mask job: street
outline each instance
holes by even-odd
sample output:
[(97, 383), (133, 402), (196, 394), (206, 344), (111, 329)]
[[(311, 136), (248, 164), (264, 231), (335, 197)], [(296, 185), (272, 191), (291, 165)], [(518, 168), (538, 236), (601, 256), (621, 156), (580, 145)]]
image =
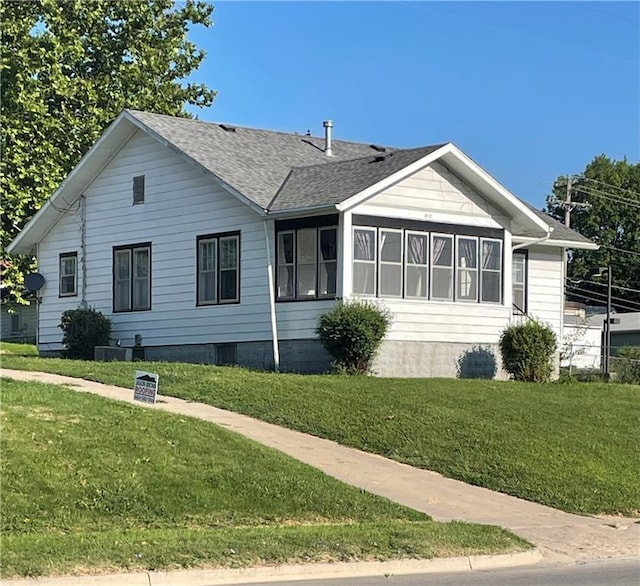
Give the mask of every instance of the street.
[(449, 573), (432, 573), (419, 575), (337, 579), (258, 583), (254, 583), (246, 586), (272, 586), (276, 584), (283, 586), (496, 586), (637, 586), (640, 582), (640, 560), (634, 559), (588, 562), (572, 565), (538, 565), (521, 568)]

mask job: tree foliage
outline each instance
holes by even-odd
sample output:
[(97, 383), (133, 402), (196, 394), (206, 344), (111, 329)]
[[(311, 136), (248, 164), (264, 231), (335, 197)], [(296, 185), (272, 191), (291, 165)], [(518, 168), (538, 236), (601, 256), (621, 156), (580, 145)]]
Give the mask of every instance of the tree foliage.
[[(191, 25), (210, 26), (213, 6), (197, 0), (177, 2), (173, 0), (41, 0), (30, 2), (0, 2), (0, 20), (2, 24), (2, 48), (0, 97), (2, 221), (1, 239), (3, 255), (6, 247), (124, 107), (186, 117), (185, 105), (210, 106), (216, 94), (204, 85), (183, 82), (202, 63), (205, 53), (186, 39)], [(18, 268), (24, 269), (31, 259), (5, 263), (3, 278), (8, 285), (18, 286)]]
[[(573, 299), (592, 305), (606, 304), (606, 277), (599, 282), (590, 274), (599, 267), (612, 266), (613, 306), (620, 310), (640, 310), (640, 163), (633, 164), (626, 161), (615, 161), (604, 155), (598, 155), (579, 176), (572, 178), (571, 199), (579, 204), (571, 211), (570, 220), (571, 228), (596, 242), (600, 247), (598, 251), (576, 250), (571, 253), (567, 276), (578, 283), (569, 283), (568, 289)], [(547, 213), (564, 222), (564, 208), (561, 202), (565, 200), (567, 187), (567, 177), (561, 177), (554, 183), (553, 192), (547, 199)]]

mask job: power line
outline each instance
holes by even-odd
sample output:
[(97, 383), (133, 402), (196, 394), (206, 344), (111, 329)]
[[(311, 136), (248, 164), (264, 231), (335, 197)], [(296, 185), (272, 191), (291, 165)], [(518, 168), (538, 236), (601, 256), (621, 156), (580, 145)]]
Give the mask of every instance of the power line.
[(598, 180), (587, 177), (580, 177), (580, 180), (584, 180), (603, 185), (609, 188), (616, 189), (624, 192), (633, 194), (640, 198), (640, 193), (636, 192), (632, 190), (620, 187)]
[(612, 250), (623, 253), (638, 256), (640, 256), (640, 252), (630, 251), (632, 250), (623, 249), (607, 245), (601, 244), (600, 247), (608, 250)]
[[(586, 289), (573, 285), (567, 285), (567, 288), (572, 290), (575, 295), (591, 299), (595, 301), (604, 302), (607, 297), (608, 297), (606, 293), (600, 293), (596, 291)], [(632, 311), (640, 311), (640, 304), (630, 300), (624, 299), (615, 296), (611, 296), (613, 306), (620, 307)], [(597, 296), (605, 298), (605, 299), (599, 299), (593, 296)], [(575, 291), (579, 291), (584, 293), (575, 293)]]
[[(585, 279), (581, 279), (577, 281), (570, 279), (568, 276), (567, 279), (570, 283), (577, 285), (580, 283), (586, 283), (595, 284), (603, 286), (606, 286), (606, 284), (601, 282)], [(614, 288), (631, 292), (640, 293), (640, 290), (612, 284), (611, 287)]]
[(640, 209), (640, 202), (631, 202), (624, 199), (620, 196), (609, 194), (589, 186), (581, 186), (579, 185), (575, 187), (575, 192), (581, 192), (587, 196), (596, 197), (607, 199), (619, 204)]

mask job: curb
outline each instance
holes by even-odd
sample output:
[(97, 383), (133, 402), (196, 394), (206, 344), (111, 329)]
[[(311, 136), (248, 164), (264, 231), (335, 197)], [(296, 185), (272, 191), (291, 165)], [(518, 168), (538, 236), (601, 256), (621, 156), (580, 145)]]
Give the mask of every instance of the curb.
[(523, 552), (501, 555), (471, 556), (422, 560), (401, 560), (377, 562), (354, 562), (243, 568), (237, 569), (202, 570), (189, 570), (169, 572), (144, 572), (87, 576), (73, 576), (49, 578), (25, 578), (0, 581), (0, 586), (28, 586), (32, 585), (61, 586), (218, 586), (225, 585), (300, 580), (351, 578), (430, 573), (456, 572), (486, 570), (535, 564), (544, 559), (538, 548)]

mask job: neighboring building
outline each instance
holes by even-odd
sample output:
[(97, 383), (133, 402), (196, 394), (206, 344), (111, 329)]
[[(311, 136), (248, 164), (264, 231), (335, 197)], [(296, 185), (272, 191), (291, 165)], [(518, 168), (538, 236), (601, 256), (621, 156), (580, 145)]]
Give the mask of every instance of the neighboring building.
[(616, 313), (614, 317), (616, 318), (615, 322), (611, 324), (611, 354), (615, 356), (620, 348), (626, 346), (640, 346), (640, 312), (631, 312), (627, 313)]
[(210, 123), (126, 110), (115, 121), (9, 247), (11, 253), (35, 253), (47, 284), (41, 289), (39, 348), (42, 353), (62, 351), (59, 317), (64, 310), (88, 303), (112, 318), (114, 340), (131, 347), (137, 335), (147, 359), (231, 363), (260, 368), (307, 371), (326, 371), (331, 363), (314, 334), (318, 318), (339, 300), (365, 296), (387, 306), (394, 320), (374, 368), (379, 374), (394, 376), (455, 376), (457, 360), (479, 345), (495, 350), (501, 331), (512, 322), (534, 316), (549, 324), (562, 339), (565, 248), (597, 248), (592, 242), (522, 202), (451, 143), (403, 150), (331, 139), (331, 123), (325, 124), (325, 139)]
[(22, 343), (34, 344), (36, 340), (36, 325), (37, 315), (35, 303), (24, 305), (15, 304), (10, 312), (8, 304), (2, 303), (0, 307), (1, 315), (1, 339), (4, 341)]
[(604, 317), (600, 315), (588, 316), (585, 305), (568, 301), (565, 305), (563, 335), (560, 353), (560, 366), (572, 370), (586, 369), (593, 370), (600, 369), (602, 357), (602, 331)]

